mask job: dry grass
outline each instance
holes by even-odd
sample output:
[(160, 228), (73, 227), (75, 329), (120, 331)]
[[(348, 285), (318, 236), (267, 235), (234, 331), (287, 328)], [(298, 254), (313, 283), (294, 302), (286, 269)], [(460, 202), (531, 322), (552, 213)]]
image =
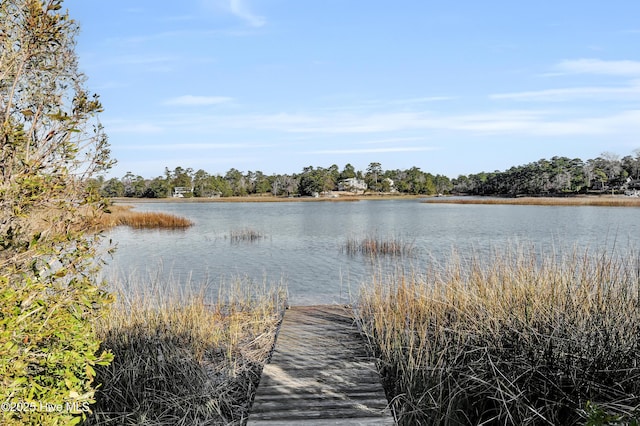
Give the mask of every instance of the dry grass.
[(283, 315), (285, 302), (283, 290), (237, 281), (229, 289), (221, 290), (216, 300), (211, 300), (203, 290), (178, 290), (178, 286), (154, 284), (145, 288), (140, 282), (121, 284), (117, 290), (117, 302), (107, 315), (98, 322), (97, 329), (104, 348), (114, 352), (115, 358), (110, 366), (97, 369), (97, 381), (103, 384), (96, 395), (97, 402), (87, 424), (106, 425), (192, 425), (241, 424), (248, 417), (248, 410), (264, 364), (272, 349), (276, 330)]
[(496, 198), (490, 197), (484, 198), (474, 197), (454, 198), (442, 197), (422, 201), (425, 203), (467, 204), (504, 205), (534, 205), (557, 206), (591, 206), (614, 207), (640, 207), (640, 198), (629, 197), (597, 196), (591, 197), (530, 197), (508, 198)]
[(424, 198), (424, 195), (401, 194), (371, 194), (371, 193), (356, 195), (348, 192), (334, 191), (334, 193), (337, 197), (324, 196), (316, 197), (306, 197), (294, 196), (290, 197), (282, 196), (273, 196), (269, 194), (263, 195), (238, 196), (211, 198), (202, 197), (180, 198), (175, 198), (171, 197), (154, 199), (150, 198), (136, 198), (134, 199), (121, 197), (112, 199), (115, 203), (122, 204), (134, 202), (137, 203), (231, 203), (235, 202), (242, 203), (259, 203), (282, 202), (344, 202), (366, 200), (414, 199)]
[(96, 217), (94, 227), (103, 229), (123, 225), (129, 226), (135, 228), (151, 228), (174, 229), (183, 229), (192, 226), (193, 222), (185, 218), (165, 213), (155, 212), (143, 212), (133, 211), (132, 206), (114, 205), (109, 207), (108, 211)]
[(372, 257), (381, 256), (403, 256), (410, 255), (414, 249), (414, 244), (406, 242), (400, 239), (394, 238), (386, 238), (375, 236), (368, 236), (360, 239), (353, 237), (348, 238), (343, 247), (343, 251), (350, 255), (355, 255), (360, 254)]
[(234, 230), (230, 231), (229, 237), (232, 243), (237, 243), (245, 241), (248, 242), (253, 242), (261, 239), (265, 237), (263, 233), (251, 228), (242, 228), (244, 229)]
[(640, 417), (640, 263), (637, 258), (613, 258), (606, 256), (575, 255), (559, 260), (552, 257), (541, 259), (529, 250), (515, 250), (506, 254), (496, 254), (485, 263), (475, 258), (466, 262), (455, 260), (443, 267), (431, 265), (426, 275), (379, 278), (363, 290), (358, 309), (358, 320), (373, 352), (377, 355), (386, 390), (401, 424), (448, 425), (484, 424), (551, 425), (583, 424), (586, 418), (596, 416), (627, 420)]

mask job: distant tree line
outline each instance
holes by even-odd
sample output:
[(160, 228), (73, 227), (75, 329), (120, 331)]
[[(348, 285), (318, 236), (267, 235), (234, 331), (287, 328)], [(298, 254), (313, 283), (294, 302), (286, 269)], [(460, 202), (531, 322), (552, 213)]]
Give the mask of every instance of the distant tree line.
[(612, 153), (603, 153), (599, 157), (585, 161), (578, 158), (554, 157), (549, 160), (544, 159), (521, 166), (515, 166), (505, 171), (485, 172), (459, 177), (451, 181), (454, 191), (458, 193), (474, 195), (513, 196), (524, 195), (564, 195), (583, 194), (591, 192), (598, 193), (622, 193), (626, 191), (636, 191), (640, 189), (640, 150), (635, 150), (633, 156), (629, 155), (622, 158)]
[(461, 175), (454, 179), (441, 175), (434, 175), (415, 167), (404, 170), (384, 170), (379, 162), (370, 163), (364, 171), (355, 169), (351, 164), (347, 164), (341, 169), (335, 164), (327, 168), (310, 166), (304, 167), (300, 173), (266, 175), (260, 171), (242, 171), (232, 168), (224, 174), (211, 174), (201, 169), (196, 171), (190, 168), (177, 167), (173, 170), (165, 169), (164, 175), (150, 179), (128, 172), (121, 178), (98, 178), (92, 182), (104, 197), (164, 198), (172, 196), (177, 188), (187, 189), (181, 196), (190, 197), (221, 197), (258, 195), (289, 196), (311, 196), (329, 193), (340, 189), (353, 192), (412, 194), (421, 195), (456, 194), (497, 196), (542, 195), (565, 195), (608, 192), (619, 193), (626, 191), (640, 190), (640, 149), (623, 158), (611, 153), (603, 153), (599, 157), (585, 161), (578, 158), (554, 157), (500, 171)]
[(260, 171), (251, 171), (243, 172), (233, 168), (223, 174), (211, 174), (201, 169), (196, 171), (190, 168), (176, 167), (173, 171), (166, 168), (164, 175), (150, 179), (128, 172), (121, 178), (98, 178), (92, 182), (105, 197), (162, 198), (172, 196), (175, 192), (175, 188), (188, 188), (188, 192), (181, 194), (186, 197), (221, 197), (271, 194), (275, 196), (310, 196), (324, 194), (338, 190), (342, 183), (350, 179), (355, 179), (367, 188), (362, 190), (347, 186), (344, 190), (354, 192), (381, 193), (398, 193), (431, 195), (439, 193), (449, 193), (453, 190), (450, 178), (440, 175), (433, 175), (423, 171), (416, 167), (406, 170), (383, 170), (380, 163), (371, 163), (365, 171), (356, 170), (351, 164), (346, 164), (342, 170), (335, 164), (327, 168), (310, 166), (306, 167), (299, 173), (266, 175)]

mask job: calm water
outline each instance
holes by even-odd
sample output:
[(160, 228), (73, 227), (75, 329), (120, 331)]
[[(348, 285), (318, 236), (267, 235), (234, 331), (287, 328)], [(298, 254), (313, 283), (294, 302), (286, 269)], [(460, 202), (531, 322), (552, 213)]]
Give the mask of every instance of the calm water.
[[(196, 225), (183, 231), (133, 230), (125, 227), (117, 228), (107, 235), (119, 245), (106, 270), (106, 274), (141, 275), (161, 273), (183, 282), (189, 279), (195, 283), (209, 283), (213, 288), (238, 276), (247, 277), (258, 282), (283, 282), (288, 285), (291, 304), (346, 302), (373, 271), (386, 266), (374, 266), (367, 257), (346, 255), (342, 249), (349, 238), (361, 239), (373, 235), (400, 239), (414, 247), (412, 255), (402, 261), (403, 267), (417, 269), (429, 255), (444, 263), (454, 249), (462, 256), (487, 253), (497, 248), (516, 245), (532, 245), (538, 249), (561, 251), (587, 247), (591, 250), (638, 247), (640, 209), (632, 208), (425, 204), (415, 200), (387, 200), (382, 201), (261, 203), (159, 203), (137, 204), (135, 210), (168, 212), (187, 217)], [(256, 241), (235, 243), (230, 240), (230, 232), (249, 228), (264, 234), (264, 238)]]

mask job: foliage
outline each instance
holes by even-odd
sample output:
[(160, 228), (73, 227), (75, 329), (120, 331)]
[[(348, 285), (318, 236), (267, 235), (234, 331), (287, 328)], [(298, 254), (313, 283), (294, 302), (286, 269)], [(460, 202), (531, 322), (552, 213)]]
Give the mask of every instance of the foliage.
[(600, 156), (585, 162), (578, 158), (572, 159), (565, 157), (553, 157), (549, 160), (543, 159), (536, 162), (520, 166), (515, 166), (503, 172), (481, 173), (458, 177), (453, 182), (455, 192), (477, 195), (505, 195), (509, 196), (528, 195), (565, 195), (586, 193), (588, 191), (607, 191), (622, 192), (640, 187), (640, 183), (638, 179), (640, 168), (640, 151), (636, 150), (636, 157), (627, 156), (620, 160), (616, 155), (609, 153), (604, 153)]
[(9, 0), (0, 2), (0, 284), (0, 401), (9, 405), (0, 414), (2, 424), (73, 424), (79, 422), (92, 401), (95, 389), (94, 366), (109, 362), (110, 355), (97, 352), (99, 343), (93, 331), (93, 321), (111, 299), (95, 280), (98, 236), (86, 235), (84, 231), (102, 206), (102, 201), (92, 192), (91, 177), (111, 166), (107, 140), (96, 117), (102, 108), (98, 98), (85, 90), (83, 76), (78, 70), (74, 42), (79, 27), (62, 9), (62, 0)]
[[(129, 172), (120, 180), (113, 178), (101, 184), (102, 195), (107, 197), (124, 195), (122, 184), (129, 188), (126, 195), (136, 197), (163, 197), (170, 193), (170, 186), (194, 187), (193, 196), (200, 197), (221, 196), (239, 196), (270, 193), (275, 196), (290, 196), (295, 194), (306, 196), (337, 190), (345, 179), (356, 178), (365, 181), (370, 191), (377, 192), (423, 195), (452, 194), (514, 196), (562, 196), (598, 192), (621, 192), (640, 190), (640, 150), (635, 150), (633, 156), (629, 155), (621, 159), (613, 153), (602, 153), (599, 157), (585, 161), (578, 158), (554, 157), (514, 167), (504, 171), (485, 172), (458, 176), (455, 180), (441, 174), (434, 175), (417, 167), (406, 169), (384, 170), (379, 162), (370, 163), (364, 173), (347, 162), (342, 171), (335, 164), (327, 168), (307, 166), (299, 173), (266, 176), (262, 171), (242, 171), (232, 168), (223, 176), (210, 174), (203, 170), (194, 171), (178, 167), (173, 171), (165, 170), (165, 178), (146, 179)], [(165, 187), (161, 187), (159, 181), (164, 181)]]

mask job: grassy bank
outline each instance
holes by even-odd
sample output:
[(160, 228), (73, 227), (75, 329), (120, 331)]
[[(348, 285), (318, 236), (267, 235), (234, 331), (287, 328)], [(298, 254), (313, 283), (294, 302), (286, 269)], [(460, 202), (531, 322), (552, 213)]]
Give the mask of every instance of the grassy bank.
[(248, 417), (248, 409), (265, 362), (272, 348), (277, 327), (283, 315), (285, 302), (283, 290), (239, 281), (220, 291), (214, 301), (202, 290), (189, 289), (185, 290), (174, 284), (160, 284), (152, 278), (153, 285), (136, 280), (119, 284), (116, 289), (117, 302), (96, 325), (103, 348), (115, 353), (114, 361), (110, 366), (97, 369), (97, 382), (102, 384), (96, 395), (97, 402), (92, 408), (94, 413), (86, 422), (90, 425), (152, 425), (239, 424)]
[(424, 203), (468, 204), (503, 205), (534, 205), (557, 206), (591, 206), (614, 207), (640, 207), (640, 198), (633, 197), (611, 196), (586, 196), (582, 197), (530, 197), (508, 198), (501, 198), (489, 197), (485, 198), (479, 197), (461, 197), (457, 198), (441, 197), (424, 200)]
[(401, 424), (448, 425), (483, 424), (554, 425), (585, 424), (588, 418), (596, 424), (632, 424), (630, 419), (640, 417), (640, 265), (637, 258), (612, 258), (607, 256), (575, 255), (558, 260), (555, 256), (542, 259), (526, 249), (497, 254), (490, 259), (455, 260), (443, 266), (432, 264), (423, 275), (402, 275), (377, 279), (363, 290), (358, 309), (358, 320), (373, 352), (379, 357), (383, 383)]
[(317, 197), (303, 196), (288, 197), (267, 195), (261, 196), (256, 195), (246, 196), (217, 197), (215, 198), (198, 197), (178, 198), (171, 197), (163, 198), (132, 198), (124, 197), (112, 198), (113, 202), (118, 204), (139, 203), (209, 203), (224, 202), (257, 203), (284, 202), (344, 202), (366, 200), (412, 199), (424, 198), (424, 195), (394, 194), (375, 193), (361, 194), (356, 194), (345, 192), (334, 192), (333, 196), (321, 196)]

